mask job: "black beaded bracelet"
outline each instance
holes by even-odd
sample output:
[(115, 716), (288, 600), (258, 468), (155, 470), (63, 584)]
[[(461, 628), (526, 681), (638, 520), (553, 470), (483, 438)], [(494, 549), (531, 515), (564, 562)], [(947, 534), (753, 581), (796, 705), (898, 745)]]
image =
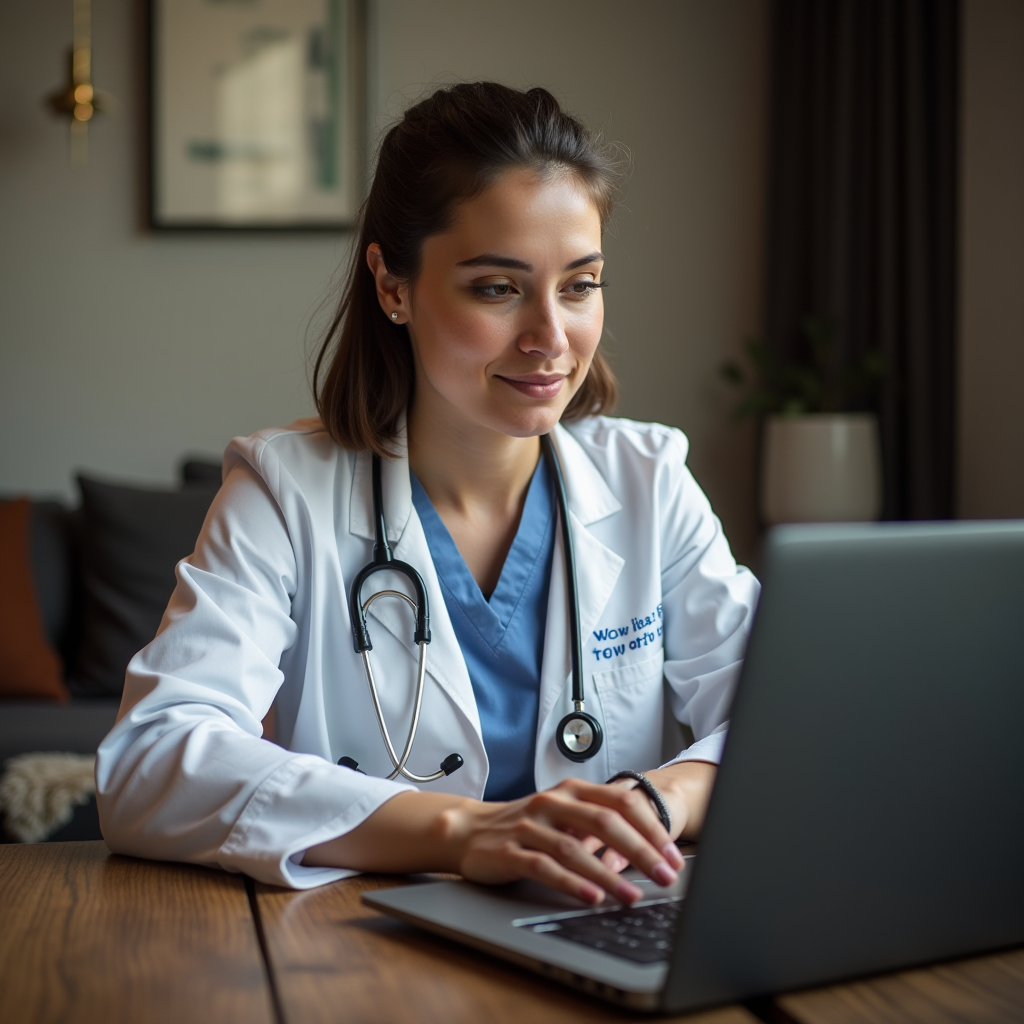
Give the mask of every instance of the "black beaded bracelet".
[(671, 834), (671, 817), (667, 806), (661, 794), (658, 790), (643, 773), (631, 770), (624, 770), (618, 772), (608, 779), (606, 785), (624, 778), (634, 779), (637, 783), (637, 787), (643, 790), (653, 805), (665, 830)]

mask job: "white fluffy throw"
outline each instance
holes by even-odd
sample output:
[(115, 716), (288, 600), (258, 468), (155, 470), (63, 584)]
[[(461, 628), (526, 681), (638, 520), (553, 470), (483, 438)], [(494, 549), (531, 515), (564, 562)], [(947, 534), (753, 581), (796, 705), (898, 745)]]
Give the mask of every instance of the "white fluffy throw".
[(95, 756), (66, 753), (28, 753), (11, 758), (5, 762), (5, 770), (0, 780), (0, 813), (4, 814), (6, 828), (11, 837), (22, 843), (40, 842), (71, 820), (75, 807), (85, 803), (95, 792), (94, 772)]

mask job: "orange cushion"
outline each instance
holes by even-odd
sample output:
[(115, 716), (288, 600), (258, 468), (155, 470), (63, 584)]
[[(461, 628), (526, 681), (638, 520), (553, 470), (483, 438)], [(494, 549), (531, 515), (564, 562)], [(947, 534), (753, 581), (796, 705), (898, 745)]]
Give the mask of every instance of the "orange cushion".
[(48, 642), (38, 604), (30, 559), (30, 502), (24, 498), (0, 503), (0, 698), (38, 699), (64, 701), (68, 699), (68, 692), (63, 683), (61, 659)]

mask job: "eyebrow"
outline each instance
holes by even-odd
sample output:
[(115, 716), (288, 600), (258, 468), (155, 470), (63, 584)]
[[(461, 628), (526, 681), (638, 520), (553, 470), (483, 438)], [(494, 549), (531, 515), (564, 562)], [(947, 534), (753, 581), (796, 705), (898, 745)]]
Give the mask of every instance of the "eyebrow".
[[(484, 253), (470, 259), (458, 262), (455, 266), (464, 267), (494, 267), (532, 272), (534, 268), (531, 264), (521, 260), (492, 253)], [(571, 262), (563, 269), (569, 271), (591, 263), (604, 261), (603, 253), (596, 251)]]

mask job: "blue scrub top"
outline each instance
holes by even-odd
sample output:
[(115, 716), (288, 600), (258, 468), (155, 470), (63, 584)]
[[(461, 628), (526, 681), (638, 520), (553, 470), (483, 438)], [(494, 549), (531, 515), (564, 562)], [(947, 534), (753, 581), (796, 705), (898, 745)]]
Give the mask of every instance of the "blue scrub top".
[(454, 631), (466, 662), (480, 715), (482, 733), (490, 767), (484, 798), (488, 800), (510, 800), (535, 792), (534, 767), (541, 667), (543, 656), (549, 586), (555, 535), (556, 505), (545, 465), (541, 458), (531, 480), (519, 526), (491, 599), (486, 600), (445, 526), (415, 475), (411, 473), (413, 503), (420, 517)]

